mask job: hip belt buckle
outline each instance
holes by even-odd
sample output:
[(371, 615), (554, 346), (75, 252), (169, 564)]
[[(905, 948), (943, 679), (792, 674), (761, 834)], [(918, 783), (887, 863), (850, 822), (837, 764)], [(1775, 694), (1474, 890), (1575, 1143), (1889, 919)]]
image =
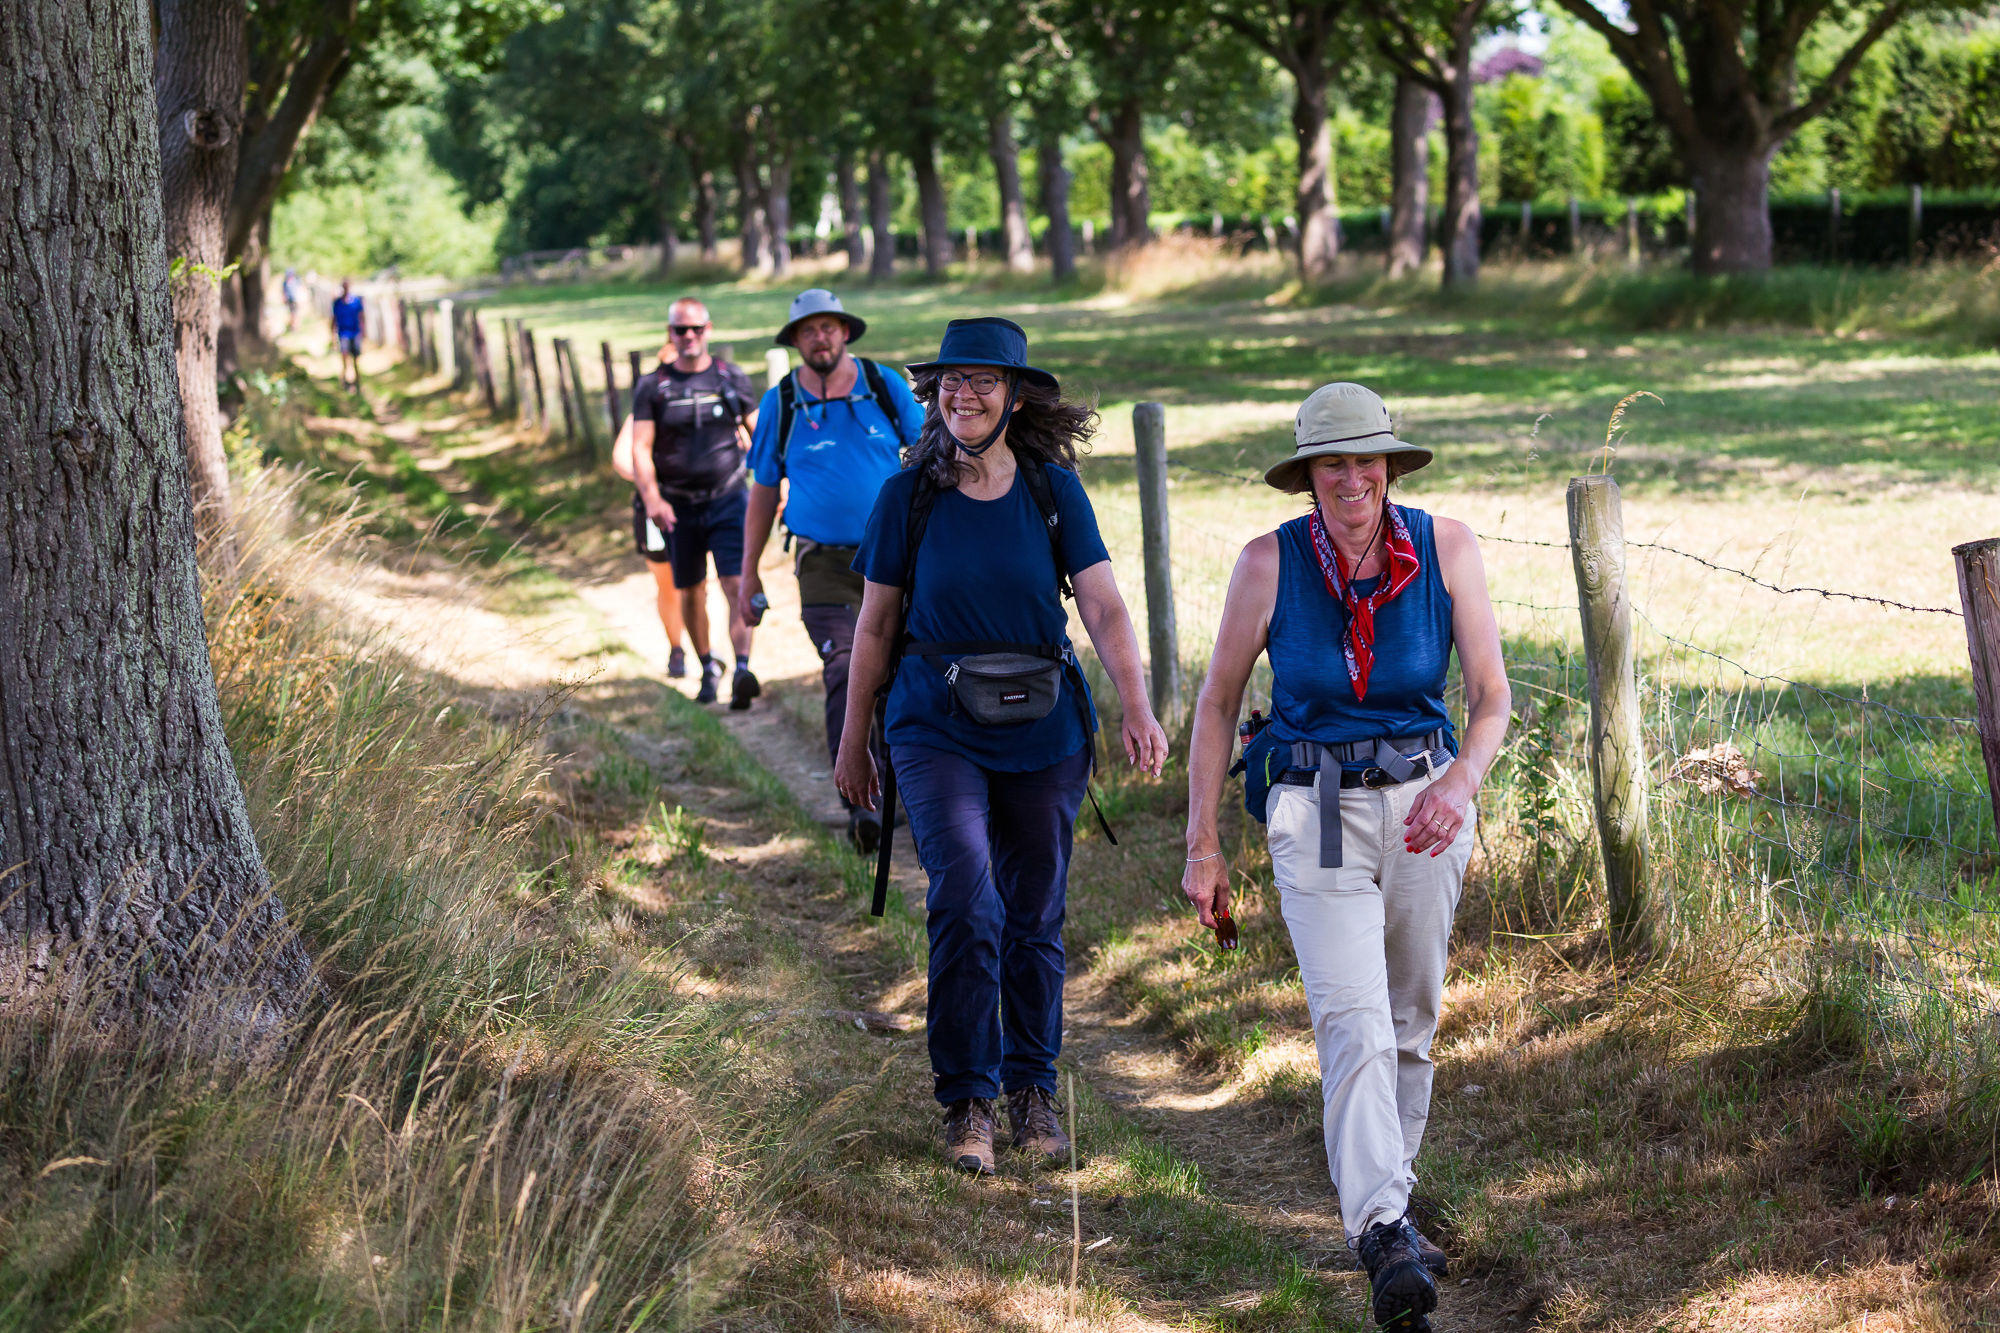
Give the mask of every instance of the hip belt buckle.
[(1399, 785), (1396, 781), (1386, 770), (1379, 767), (1371, 767), (1364, 770), (1360, 776), (1361, 786), (1370, 789), (1378, 789), (1393, 785)]

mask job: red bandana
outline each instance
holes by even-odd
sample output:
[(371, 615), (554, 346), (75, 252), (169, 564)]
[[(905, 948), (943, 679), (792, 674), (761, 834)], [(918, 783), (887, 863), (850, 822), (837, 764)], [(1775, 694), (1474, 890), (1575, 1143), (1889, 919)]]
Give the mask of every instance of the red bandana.
[(1327, 590), (1345, 608), (1347, 624), (1342, 643), (1349, 678), (1357, 700), (1365, 699), (1374, 659), (1375, 612), (1398, 595), (1421, 573), (1421, 563), (1399, 507), (1385, 503), (1388, 568), (1366, 599), (1356, 597), (1346, 563), (1332, 543), (1317, 505), (1309, 517), (1309, 530)]

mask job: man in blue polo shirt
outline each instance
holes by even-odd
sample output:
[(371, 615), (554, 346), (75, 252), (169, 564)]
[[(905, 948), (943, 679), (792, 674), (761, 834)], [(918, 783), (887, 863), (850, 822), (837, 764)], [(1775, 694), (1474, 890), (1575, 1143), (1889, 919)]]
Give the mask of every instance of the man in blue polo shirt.
[[(751, 602), (763, 591), (757, 567), (782, 501), (786, 527), (795, 546), (794, 570), (799, 582), (802, 618), (822, 661), (829, 757), (837, 756), (845, 717), (849, 660), (865, 581), (851, 567), (881, 484), (900, 469), (902, 449), (916, 441), (925, 416), (901, 374), (847, 353), (866, 331), (865, 321), (847, 312), (831, 291), (809, 288), (794, 301), (776, 342), (798, 349), (804, 364), (766, 392), (759, 405), (749, 465), (752, 476), (739, 595), (745, 621), (757, 625), (763, 610)], [(877, 815), (857, 808), (844, 798), (851, 841), (864, 855), (876, 849), (881, 831)]]
[(359, 358), (362, 350), (364, 304), (362, 298), (352, 293), (351, 279), (343, 279), (339, 296), (332, 304), (331, 319), (340, 354), (340, 374), (342, 387), (347, 388), (351, 371), (353, 388), (358, 389), (360, 384)]

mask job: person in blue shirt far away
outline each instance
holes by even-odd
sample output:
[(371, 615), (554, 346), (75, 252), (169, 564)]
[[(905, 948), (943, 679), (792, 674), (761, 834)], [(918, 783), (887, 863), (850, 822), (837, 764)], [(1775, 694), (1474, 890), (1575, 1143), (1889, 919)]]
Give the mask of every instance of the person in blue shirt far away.
[[(903, 377), (846, 350), (866, 332), (866, 321), (846, 311), (832, 291), (810, 288), (796, 299), (775, 341), (798, 349), (805, 364), (763, 394), (749, 462), (752, 474), (739, 593), (746, 622), (757, 625), (764, 609), (751, 601), (763, 592), (758, 565), (782, 502), (800, 591), (802, 619), (823, 663), (824, 715), (830, 762), (839, 752), (846, 718), (851, 649), (865, 581), (851, 566), (881, 484), (900, 469), (902, 449), (916, 441), (924, 416)], [(860, 853), (875, 851), (881, 824), (873, 811), (859, 808), (842, 796), (849, 815), (849, 837)]]
[(363, 300), (352, 292), (351, 279), (343, 279), (339, 296), (332, 304), (332, 327), (339, 347), (341, 384), (345, 388), (349, 383), (349, 375), (351, 370), (353, 387), (358, 389), (360, 384), (359, 357), (361, 353), (363, 325)]
[(1062, 1030), (1067, 873), (1074, 825), (1095, 760), (1096, 712), (1069, 639), (1062, 592), (1072, 592), (1079, 617), (1121, 701), (1123, 748), (1129, 762), (1158, 775), (1168, 743), (1148, 701), (1136, 637), (1076, 466), (1076, 446), (1094, 431), (1095, 412), (1061, 398), (1056, 377), (1027, 364), (1024, 331), (1005, 319), (952, 320), (936, 361), (911, 367), (927, 412), (908, 467), (881, 486), (856, 563), (866, 578), (835, 780), (851, 801), (871, 809), (884, 785), (864, 736), (872, 700), (887, 680), (888, 789), (903, 798), (921, 863), (928, 873), (928, 1045), (948, 1162), (960, 1170), (993, 1174), (995, 1099), (1005, 1094), (1015, 1151), (1034, 1163), (1065, 1162), (1070, 1149), (1054, 1096)]

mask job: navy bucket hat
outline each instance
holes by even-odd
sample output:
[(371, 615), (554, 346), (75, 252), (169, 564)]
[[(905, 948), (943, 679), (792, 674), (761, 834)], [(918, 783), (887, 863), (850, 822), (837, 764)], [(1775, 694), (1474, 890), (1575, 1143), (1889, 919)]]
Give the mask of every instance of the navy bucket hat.
[(1009, 320), (997, 316), (950, 320), (937, 356), (933, 361), (908, 365), (908, 370), (917, 374), (964, 366), (983, 366), (1012, 371), (1028, 382), (1054, 390), (1060, 389), (1056, 377), (1046, 371), (1027, 364), (1027, 336), (1021, 327)]

